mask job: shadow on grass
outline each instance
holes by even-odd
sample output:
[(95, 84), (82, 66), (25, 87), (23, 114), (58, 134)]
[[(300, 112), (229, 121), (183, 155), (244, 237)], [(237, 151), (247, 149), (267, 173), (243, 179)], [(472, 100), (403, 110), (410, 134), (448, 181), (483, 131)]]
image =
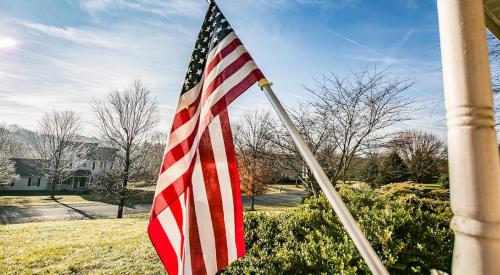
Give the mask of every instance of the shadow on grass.
[(35, 209), (25, 208), (27, 207), (11, 206), (0, 206), (0, 224), (8, 224), (22, 222), (30, 221), (31, 218), (39, 215), (39, 211)]

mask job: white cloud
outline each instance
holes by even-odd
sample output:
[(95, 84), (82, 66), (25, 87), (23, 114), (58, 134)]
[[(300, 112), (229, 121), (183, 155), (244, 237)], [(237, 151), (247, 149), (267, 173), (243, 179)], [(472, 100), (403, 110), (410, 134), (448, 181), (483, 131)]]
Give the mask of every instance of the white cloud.
[(417, 30), (414, 28), (409, 30), (408, 30), (400, 41), (396, 42), (394, 46), (401, 46), (405, 44), (415, 32)]
[[(19, 38), (24, 41), (23, 45), (8, 52), (0, 52), (2, 63), (0, 70), (0, 117), (4, 118), (11, 117), (10, 123), (16, 123), (24, 127), (36, 128), (36, 122), (43, 112), (53, 109), (72, 109), (82, 114), (84, 120), (90, 122), (95, 119), (90, 104), (93, 98), (101, 98), (112, 89), (121, 89), (135, 79), (141, 79), (159, 100), (162, 114), (161, 129), (166, 129), (170, 126), (172, 109), (176, 104), (194, 40), (195, 29), (191, 30), (185, 26), (174, 26), (150, 20), (149, 24), (139, 21), (129, 21), (111, 25), (87, 25), (80, 27), (58, 27), (14, 19), (0, 21), (0, 28), (17, 29)], [(85, 134), (92, 134), (90, 127)]]
[(101, 33), (93, 31), (89, 31), (80, 28), (66, 27), (61, 28), (57, 27), (34, 23), (24, 22), (24, 25), (29, 28), (40, 32), (50, 36), (55, 37), (66, 40), (85, 45), (92, 46), (97, 46), (107, 48), (116, 49), (121, 47), (124, 43), (120, 43), (115, 39), (111, 39), (108, 33)]
[(112, 5), (114, 1), (112, 0), (83, 0), (85, 1), (81, 1), (81, 7), (85, 10), (92, 13), (102, 11), (107, 9)]
[(145, 0), (141, 1), (137, 0), (81, 0), (80, 5), (82, 9), (94, 15), (100, 12), (112, 12), (118, 10), (128, 10), (149, 13), (155, 14), (164, 17), (168, 17), (176, 15), (185, 16), (197, 16), (198, 13), (202, 11), (206, 4), (201, 0)]

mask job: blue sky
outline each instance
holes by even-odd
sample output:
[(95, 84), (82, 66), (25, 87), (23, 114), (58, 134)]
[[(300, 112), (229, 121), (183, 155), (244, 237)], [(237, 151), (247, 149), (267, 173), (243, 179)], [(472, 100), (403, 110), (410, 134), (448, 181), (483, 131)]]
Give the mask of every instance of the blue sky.
[[(135, 79), (141, 79), (159, 100), (162, 120), (159, 128), (168, 131), (188, 63), (207, 5), (204, 0), (46, 0), (31, 1), (0, 0), (0, 123), (15, 123), (27, 128), (35, 128), (42, 112), (53, 109), (73, 109), (79, 111), (86, 122), (85, 132), (91, 136), (93, 115), (90, 105), (93, 99), (102, 99), (111, 89), (122, 88)], [(431, 131), (443, 136), (446, 130), (445, 125), (436, 5), (434, 0), (385, 0), (381, 1), (339, 0), (218, 0), (219, 5), (269, 80), (275, 83), (275, 91), (284, 104), (292, 107), (304, 99), (305, 93), (302, 85), (311, 86), (315, 79), (329, 72), (344, 74), (355, 71), (364, 66), (375, 66), (380, 69), (388, 69), (391, 74), (412, 78), (417, 83), (406, 95), (418, 100), (423, 107), (416, 120), (402, 124), (398, 128), (411, 128)], [(231, 106), (231, 112), (236, 119), (244, 111), (270, 108), (265, 96), (254, 86)]]

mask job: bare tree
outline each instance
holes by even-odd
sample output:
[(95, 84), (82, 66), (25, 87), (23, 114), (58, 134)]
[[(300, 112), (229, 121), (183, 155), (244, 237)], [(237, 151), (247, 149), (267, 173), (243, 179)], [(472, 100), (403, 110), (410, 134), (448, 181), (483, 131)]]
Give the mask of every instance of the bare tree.
[[(305, 87), (310, 96), (306, 106), (297, 112), (292, 112), (292, 118), (306, 141), (334, 184), (340, 179), (346, 180), (347, 172), (353, 160), (366, 144), (374, 144), (387, 135), (384, 129), (400, 122), (410, 119), (412, 101), (403, 94), (415, 83), (410, 80), (391, 76), (385, 71), (378, 71), (374, 69), (363, 69), (359, 72), (353, 73), (347, 76), (340, 76), (333, 73), (323, 77), (322, 81), (316, 81), (316, 86), (312, 88)], [(282, 139), (275, 142), (288, 154), (294, 155), (296, 159), (300, 158), (298, 151), (292, 144), (283, 127), (280, 134), (274, 136)], [(308, 170), (299, 174), (311, 178)]]
[(78, 135), (81, 130), (81, 120), (77, 113), (73, 111), (58, 111), (54, 110), (45, 114), (39, 122), (39, 126), (37, 131), (31, 133), (28, 137), (28, 142), (35, 157), (44, 160), (44, 167), (38, 167), (46, 174), (51, 185), (51, 198), (54, 198), (56, 184), (68, 177), (73, 173), (75, 167), (77, 167), (86, 160), (87, 148), (84, 143), (78, 142)]
[(167, 137), (166, 133), (161, 132), (157, 131), (152, 134), (150, 138), (142, 143), (140, 151), (141, 153), (138, 157), (136, 164), (134, 168), (135, 172), (134, 173), (136, 179), (144, 182), (153, 184), (156, 183), (157, 179), (159, 175), (159, 171), (163, 158), (166, 145)]
[[(329, 134), (330, 129), (323, 119), (315, 113), (311, 105), (302, 104), (297, 109), (289, 109), (288, 112), (292, 120), (311, 150), (327, 173), (331, 173), (333, 156), (335, 148), (332, 148), (333, 143)], [(290, 137), (286, 129), (282, 127), (273, 127), (270, 137), (272, 142), (275, 147), (274, 161), (283, 169), (295, 174), (295, 176), (312, 195), (317, 195), (318, 186)]]
[[(10, 158), (18, 157), (26, 155), (28, 153), (27, 146), (25, 140), (24, 135), (17, 135), (16, 132), (20, 130), (19, 126), (13, 125), (7, 126), (3, 124), (0, 124), (0, 154), (1, 154)], [(29, 131), (22, 129), (24, 134)]]
[(438, 137), (432, 134), (419, 131), (405, 131), (400, 133), (390, 142), (390, 146), (395, 149), (406, 165), (410, 179), (416, 182), (434, 182), (440, 175), (440, 168), (444, 160), (446, 160), (446, 146)]
[(488, 42), (489, 54), (489, 58), (491, 70), (492, 85), (493, 91), (497, 95), (500, 91), (500, 66), (499, 62), (500, 58), (500, 42), (495, 36), (488, 32), (487, 40)]
[(0, 125), (0, 184), (5, 183), (9, 183), (16, 180), (18, 177), (15, 170), (14, 164), (9, 158), (12, 145), (12, 140), (10, 131), (4, 125)]
[(235, 132), (235, 145), (237, 152), (237, 156), (240, 178), (241, 188), (244, 194), (251, 198), (251, 210), (254, 211), (255, 209), (254, 205), (255, 197), (264, 194), (267, 189), (267, 185), (273, 181), (276, 176), (276, 171), (274, 171), (270, 156), (272, 149), (272, 145), (270, 136), (274, 127), (269, 112), (265, 112), (253, 111), (254, 112), (245, 113), (242, 120), (238, 122)]
[(93, 107), (97, 120), (98, 131), (103, 139), (104, 139), (120, 150), (118, 155), (120, 176), (121, 180), (118, 187), (119, 203), (117, 218), (122, 218), (125, 199), (127, 195), (127, 185), (131, 177), (131, 172), (133, 167), (144, 152), (140, 152), (141, 144), (148, 139), (151, 132), (156, 126), (158, 121), (158, 108), (156, 103), (150, 94), (150, 90), (145, 87), (141, 81), (136, 80), (128, 87), (120, 91), (117, 90), (111, 91), (105, 101), (95, 101)]
[(10, 132), (5, 125), (0, 125), (0, 147), (1, 151), (0, 152), (3, 152), (5, 155), (5, 148), (8, 146), (6, 146), (10, 137)]

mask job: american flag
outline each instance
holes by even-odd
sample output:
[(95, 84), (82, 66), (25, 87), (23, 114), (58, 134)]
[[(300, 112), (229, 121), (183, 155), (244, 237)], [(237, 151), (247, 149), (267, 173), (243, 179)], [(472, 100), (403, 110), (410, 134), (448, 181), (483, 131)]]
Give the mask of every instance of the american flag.
[(174, 119), (158, 180), (148, 228), (148, 234), (160, 258), (169, 274), (214, 274), (245, 254), (242, 207), (236, 159), (227, 108), (230, 103), (259, 80), (265, 78), (215, 3), (211, 1), (194, 49)]

